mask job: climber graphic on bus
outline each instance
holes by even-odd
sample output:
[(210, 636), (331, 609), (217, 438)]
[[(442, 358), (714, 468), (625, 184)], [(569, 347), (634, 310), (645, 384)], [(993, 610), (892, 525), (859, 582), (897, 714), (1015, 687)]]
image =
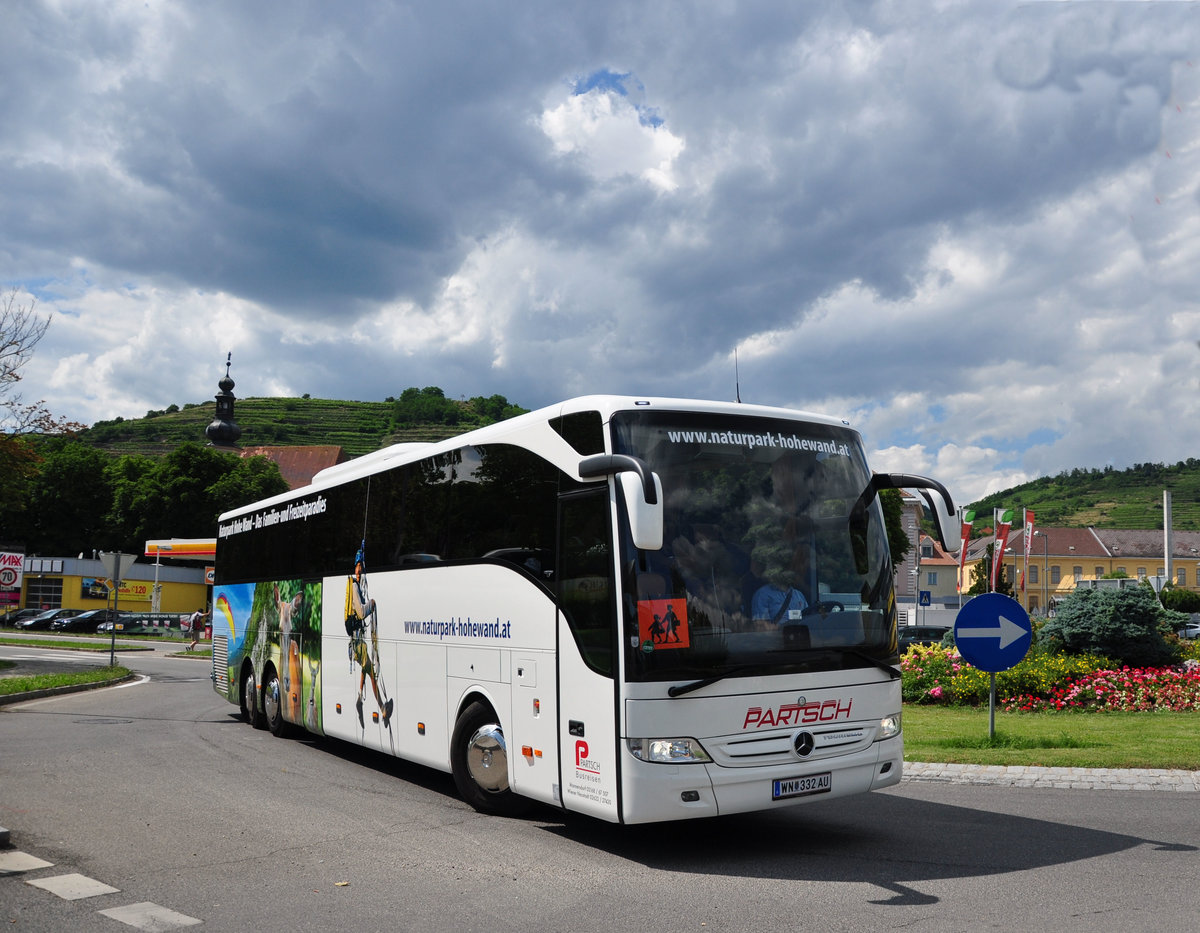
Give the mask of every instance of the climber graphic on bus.
[(376, 602), (369, 597), (365, 563), (365, 538), (356, 553), (353, 573), (348, 577), (345, 609), (347, 634), (350, 638), (348, 651), (352, 672), (355, 664), (361, 668), (356, 706), (360, 727), (366, 729), (363, 711), (366, 679), (370, 678), (375, 699), (385, 727), (390, 729), (390, 720), (393, 710), (394, 700), (387, 697), (379, 662)]

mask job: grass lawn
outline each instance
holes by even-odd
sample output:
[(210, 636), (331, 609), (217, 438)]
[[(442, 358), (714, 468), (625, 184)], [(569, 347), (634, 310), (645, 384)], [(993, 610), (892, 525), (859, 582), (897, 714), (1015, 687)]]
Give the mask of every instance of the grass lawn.
[(0, 645), (25, 647), (48, 648), (66, 650), (95, 651), (108, 651), (110, 647), (110, 642), (106, 637), (103, 643), (98, 638), (84, 639), (22, 638), (0, 636)]
[(978, 709), (911, 705), (904, 706), (903, 717), (905, 760), (912, 761), (1008, 765), (1108, 768), (1152, 768), (1200, 770), (1200, 712), (1083, 712), (996, 713), (994, 742), (989, 742), (989, 714), (986, 705)]
[(12, 676), (0, 677), (0, 696), (64, 686), (75, 686), (98, 683), (116, 682), (132, 675), (127, 668), (117, 666), (76, 672), (30, 676)]

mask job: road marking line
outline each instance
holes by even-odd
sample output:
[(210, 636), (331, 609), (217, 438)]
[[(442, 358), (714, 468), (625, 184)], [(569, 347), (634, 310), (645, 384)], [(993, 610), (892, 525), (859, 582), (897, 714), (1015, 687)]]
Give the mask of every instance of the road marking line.
[(141, 930), (162, 933), (173, 929), (200, 924), (201, 920), (187, 916), (150, 902), (143, 902), (124, 907), (107, 909), (98, 912), (103, 915)]
[(0, 851), (0, 876), (19, 873), (43, 868), (52, 867), (54, 863), (46, 861), (18, 850)]
[(65, 900), (75, 900), (107, 894), (118, 893), (118, 889), (78, 873), (72, 873), (63, 875), (27, 880), (27, 884), (44, 889)]

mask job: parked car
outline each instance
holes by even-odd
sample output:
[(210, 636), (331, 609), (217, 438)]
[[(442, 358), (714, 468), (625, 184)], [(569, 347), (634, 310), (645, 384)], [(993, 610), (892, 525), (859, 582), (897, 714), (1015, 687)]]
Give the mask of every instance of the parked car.
[(47, 610), (30, 618), (25, 619), (17, 623), (15, 627), (20, 631), (49, 630), (52, 622), (57, 619), (80, 614), (81, 610), (75, 609), (62, 608)]
[(908, 625), (898, 628), (898, 635), (899, 649), (902, 654), (909, 647), (914, 644), (929, 645), (935, 645), (940, 643), (945, 635), (950, 631), (950, 627), (943, 625)]
[(88, 632), (93, 633), (98, 631), (100, 625), (105, 622), (121, 619), (129, 615), (122, 611), (104, 608), (86, 611), (74, 616), (59, 618), (52, 621), (51, 630), (58, 631)]
[(26, 608), (24, 609), (14, 609), (7, 612), (0, 619), (0, 624), (7, 627), (11, 627), (15, 626), (17, 622), (34, 617), (41, 614), (44, 610), (37, 608)]
[(165, 635), (168, 627), (161, 625), (146, 624), (144, 621), (122, 612), (119, 619), (102, 622), (97, 628), (97, 632), (103, 634), (112, 634), (115, 625), (117, 635)]
[(1180, 638), (1192, 640), (1200, 637), (1200, 622), (1191, 622), (1186, 624), (1183, 628), (1179, 629), (1177, 633)]

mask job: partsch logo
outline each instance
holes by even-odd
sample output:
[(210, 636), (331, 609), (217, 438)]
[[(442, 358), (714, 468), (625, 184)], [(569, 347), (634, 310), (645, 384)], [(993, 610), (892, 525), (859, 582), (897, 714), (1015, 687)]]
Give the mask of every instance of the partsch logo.
[(754, 728), (781, 727), (838, 721), (843, 718), (849, 719), (851, 714), (852, 698), (844, 700), (830, 699), (820, 702), (782, 704), (777, 709), (754, 707), (748, 708), (742, 729)]
[(596, 760), (589, 757), (589, 748), (587, 742), (578, 739), (575, 746), (575, 758), (577, 770), (596, 774), (600, 774), (600, 763)]

